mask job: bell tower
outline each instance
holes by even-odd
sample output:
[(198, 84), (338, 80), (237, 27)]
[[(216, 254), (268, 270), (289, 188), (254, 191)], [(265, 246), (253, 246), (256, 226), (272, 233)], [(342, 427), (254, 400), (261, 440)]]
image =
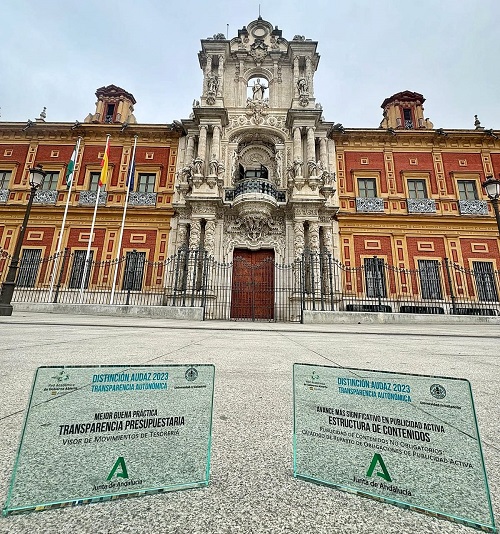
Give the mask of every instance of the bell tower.
[(96, 106), (96, 110), (94, 114), (89, 114), (85, 120), (85, 122), (99, 123), (120, 124), (126, 123), (131, 124), (136, 122), (133, 112), (136, 101), (133, 95), (121, 88), (114, 85), (109, 85), (97, 89), (96, 94), (97, 99)]

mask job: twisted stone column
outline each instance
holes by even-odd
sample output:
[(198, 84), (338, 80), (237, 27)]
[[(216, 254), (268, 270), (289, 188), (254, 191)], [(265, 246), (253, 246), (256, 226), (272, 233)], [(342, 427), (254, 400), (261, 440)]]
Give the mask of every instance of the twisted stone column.
[(177, 250), (178, 250), (188, 245), (187, 240), (187, 227), (186, 223), (179, 223), (177, 233)]

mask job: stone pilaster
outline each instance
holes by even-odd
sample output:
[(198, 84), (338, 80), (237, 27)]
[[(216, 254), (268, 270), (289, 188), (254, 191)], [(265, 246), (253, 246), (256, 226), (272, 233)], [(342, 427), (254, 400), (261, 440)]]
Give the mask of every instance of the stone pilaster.
[(189, 242), (189, 249), (195, 249), (199, 248), (200, 243), (201, 231), (201, 223), (199, 219), (192, 219), (191, 224), (191, 228)]
[(296, 221), (294, 224), (294, 255), (295, 259), (300, 259), (304, 251), (304, 225), (303, 221)]

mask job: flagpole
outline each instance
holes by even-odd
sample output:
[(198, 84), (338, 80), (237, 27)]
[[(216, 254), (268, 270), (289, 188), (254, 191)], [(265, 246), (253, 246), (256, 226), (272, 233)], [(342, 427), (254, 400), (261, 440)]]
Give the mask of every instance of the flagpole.
[[(49, 302), (51, 302), (52, 298), (54, 284), (57, 273), (57, 269), (59, 262), (59, 254), (61, 249), (64, 229), (67, 216), (74, 178), (75, 169), (74, 167), (71, 175), (71, 179), (68, 190), (68, 194), (65, 207), (62, 223), (61, 229), (58, 241), (57, 249), (55, 253), (49, 293)], [(79, 150), (82, 137), (79, 135), (75, 149), (75, 160), (74, 165), (76, 168), (76, 163), (78, 159)]]
[(134, 137), (134, 145), (130, 162), (129, 161), (128, 178), (126, 184), (127, 188), (125, 202), (123, 213), (118, 245), (116, 259), (116, 263), (115, 267), (111, 293), (110, 300), (110, 305), (113, 304), (115, 292), (115, 287), (119, 265), (119, 261), (124, 230), (124, 227), (130, 191), (130, 187), (132, 183), (132, 177), (131, 175), (134, 171), (134, 166), (137, 141), (138, 136), (136, 134)]
[[(86, 277), (88, 270), (88, 266), (92, 242), (96, 216), (99, 199), (102, 186), (99, 184), (97, 193), (92, 222), (89, 238), (87, 250), (84, 265), (84, 269), (81, 283), (79, 301), (81, 304), (83, 297), (83, 292), (85, 284)], [(106, 158), (107, 150), (108, 150), (110, 134), (107, 134), (106, 144), (103, 159)], [(107, 165), (106, 167), (106, 173), (107, 171)]]

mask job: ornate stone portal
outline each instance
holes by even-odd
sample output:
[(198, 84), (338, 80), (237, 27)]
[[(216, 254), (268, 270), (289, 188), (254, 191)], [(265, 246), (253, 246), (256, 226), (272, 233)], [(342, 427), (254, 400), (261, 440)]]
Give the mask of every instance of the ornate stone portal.
[(184, 247), (203, 248), (218, 261), (231, 261), (234, 249), (274, 249), (276, 261), (291, 263), (306, 249), (327, 250), (337, 256), (338, 230), (334, 216), (338, 209), (338, 197), (335, 190), (335, 146), (328, 134), (334, 124), (323, 122), (321, 105), (316, 103), (314, 92), (314, 74), (318, 65), (317, 43), (306, 38), (286, 40), (278, 28), (260, 18), (238, 30), (238, 35), (227, 41), (222, 34), (203, 40), (199, 60), (203, 74), (202, 99), (195, 99), (191, 118), (181, 122), (185, 135), (181, 140), (177, 165), (176, 193), (173, 204), (176, 210), (169, 242), (169, 255)]

